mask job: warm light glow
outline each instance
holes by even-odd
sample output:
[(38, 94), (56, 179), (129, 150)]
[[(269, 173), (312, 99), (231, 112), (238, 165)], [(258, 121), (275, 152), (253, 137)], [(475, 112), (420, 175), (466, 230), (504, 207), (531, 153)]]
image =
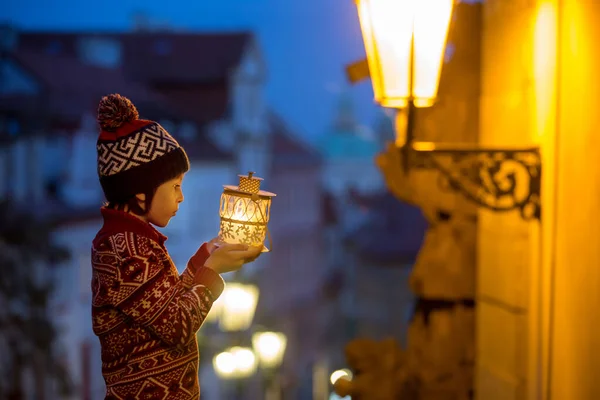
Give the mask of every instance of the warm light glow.
[(241, 195), (226, 191), (221, 196), (220, 216), (221, 222), (220, 236), (224, 242), (231, 243), (241, 243), (256, 246), (262, 245), (265, 239), (267, 226), (269, 218), (269, 211), (271, 199), (253, 199), (249, 196)]
[(257, 365), (257, 361), (255, 356), (251, 349), (242, 347), (232, 347), (229, 351), (233, 356), (235, 361), (236, 371), (236, 378), (242, 378), (251, 376), (255, 372)]
[(214, 323), (218, 321), (221, 315), (223, 307), (223, 296), (221, 296), (214, 302), (213, 302), (212, 306), (209, 312), (206, 317), (205, 321), (210, 323)]
[(384, 107), (404, 108), (411, 97), (418, 108), (432, 106), (436, 98), (454, 0), (357, 0), (358, 12), (376, 101)]
[(238, 175), (239, 183), (237, 187), (226, 184), (220, 202), (220, 219), (221, 219), (219, 236), (222, 241), (235, 244), (240, 243), (253, 246), (262, 246), (264, 251), (269, 251), (263, 244), (268, 233), (267, 226), (269, 221), (271, 200), (277, 194), (261, 190), (260, 185), (262, 178), (256, 177), (252, 171), (245, 175)]
[(229, 352), (223, 352), (216, 355), (213, 359), (213, 366), (215, 371), (220, 378), (231, 378), (234, 374), (236, 366), (234, 356)]
[(258, 332), (253, 335), (252, 340), (253, 346), (259, 357), (259, 361), (262, 366), (266, 368), (275, 368), (281, 365), (287, 344), (287, 338), (283, 333), (273, 332)]
[(546, 140), (551, 144), (554, 140), (556, 113), (556, 96), (555, 89), (556, 71), (557, 25), (558, 21), (556, 5), (552, 3), (543, 3), (538, 6), (535, 20), (533, 46), (533, 69), (534, 75), (533, 86), (535, 93), (535, 125), (533, 132), (538, 135), (533, 139), (537, 142)]
[(213, 366), (218, 376), (223, 379), (236, 379), (249, 377), (256, 371), (257, 363), (256, 358), (251, 349), (235, 346), (215, 356), (213, 360)]
[(349, 380), (352, 380), (352, 374), (350, 370), (346, 369), (341, 369), (333, 372), (330, 377), (330, 381), (332, 385), (334, 385), (336, 381), (342, 378)]
[(225, 331), (238, 331), (247, 329), (252, 324), (259, 294), (258, 288), (254, 285), (247, 285), (233, 282), (227, 284), (221, 296), (223, 299), (222, 308), (219, 323), (220, 328)]

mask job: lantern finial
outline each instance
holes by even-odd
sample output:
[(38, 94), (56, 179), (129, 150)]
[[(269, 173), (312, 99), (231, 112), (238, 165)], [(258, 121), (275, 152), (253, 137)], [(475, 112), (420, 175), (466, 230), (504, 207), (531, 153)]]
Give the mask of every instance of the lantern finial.
[(254, 174), (255, 172), (250, 171), (247, 176), (242, 175), (238, 175), (239, 177), (239, 184), (238, 186), (239, 190), (248, 193), (257, 194), (260, 190), (260, 183), (263, 179), (259, 177), (255, 177)]

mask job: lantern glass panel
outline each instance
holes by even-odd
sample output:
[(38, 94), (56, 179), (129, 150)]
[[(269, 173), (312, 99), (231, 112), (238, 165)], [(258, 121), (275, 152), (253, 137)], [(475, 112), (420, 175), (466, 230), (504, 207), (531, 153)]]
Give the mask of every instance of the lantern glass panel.
[(221, 222), (220, 227), (220, 237), (224, 242), (231, 243), (240, 243), (255, 246), (261, 246), (265, 240), (269, 215), (271, 200), (270, 198), (263, 198), (253, 199), (251, 196), (226, 190), (221, 196), (220, 211)]
[(413, 95), (416, 107), (428, 107), (432, 106), (437, 95), (445, 51), (448, 32), (451, 19), (454, 0), (419, 0), (415, 2), (414, 39), (414, 62)]

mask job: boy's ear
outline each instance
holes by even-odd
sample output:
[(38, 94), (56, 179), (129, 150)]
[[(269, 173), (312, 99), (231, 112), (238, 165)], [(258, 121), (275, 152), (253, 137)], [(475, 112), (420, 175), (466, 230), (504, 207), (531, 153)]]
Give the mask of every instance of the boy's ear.
[(146, 209), (149, 208), (146, 204), (146, 195), (142, 193), (138, 194), (136, 194), (135, 197), (137, 201), (138, 205), (144, 213), (146, 213), (150, 210)]

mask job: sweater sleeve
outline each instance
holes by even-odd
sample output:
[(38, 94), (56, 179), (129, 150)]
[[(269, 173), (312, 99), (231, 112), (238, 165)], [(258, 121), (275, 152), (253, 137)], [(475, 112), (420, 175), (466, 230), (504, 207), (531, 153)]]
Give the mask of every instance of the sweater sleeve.
[(134, 234), (126, 234), (126, 250), (120, 258), (116, 280), (112, 291), (112, 304), (132, 320), (147, 328), (168, 345), (184, 345), (192, 339), (202, 324), (214, 301), (223, 290), (223, 279), (215, 272), (204, 266), (200, 277), (196, 276), (190, 288), (186, 288), (171, 262), (167, 253), (161, 249), (159, 245), (150, 239)]
[(198, 268), (203, 266), (210, 255), (208, 249), (207, 243), (204, 243), (196, 253), (192, 256), (183, 272), (180, 277), (186, 288), (191, 288), (194, 284), (195, 279)]

